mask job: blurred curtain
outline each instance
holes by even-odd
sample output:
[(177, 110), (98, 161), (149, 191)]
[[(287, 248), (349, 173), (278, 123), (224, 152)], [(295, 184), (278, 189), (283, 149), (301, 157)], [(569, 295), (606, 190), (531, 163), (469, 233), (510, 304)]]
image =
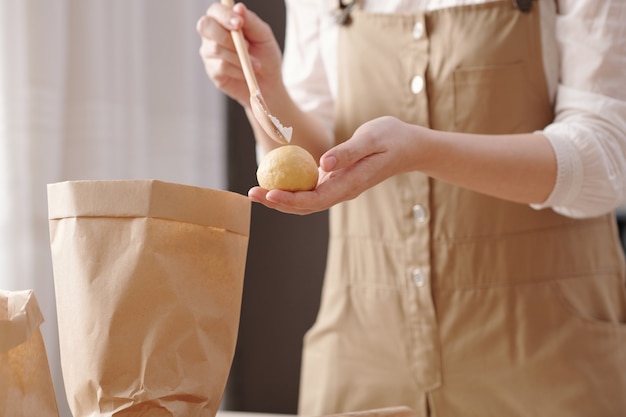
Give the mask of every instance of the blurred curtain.
[(195, 22), (212, 0), (1, 0), (0, 5), (0, 288), (11, 290), (34, 289), (46, 319), (42, 328), (49, 356), (62, 417), (69, 416), (60, 371), (53, 284), (48, 235), (46, 183), (78, 179), (125, 179), (150, 178), (221, 189), (226, 186), (225, 99), (209, 83), (198, 55), (200, 42), (195, 31)]

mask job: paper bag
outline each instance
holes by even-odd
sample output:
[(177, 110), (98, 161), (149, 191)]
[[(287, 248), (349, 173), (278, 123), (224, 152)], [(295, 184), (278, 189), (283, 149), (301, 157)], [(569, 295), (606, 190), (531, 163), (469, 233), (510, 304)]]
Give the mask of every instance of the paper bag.
[(74, 417), (114, 416), (185, 417), (214, 417), (221, 400), (234, 354), (238, 327), (250, 221), (250, 201), (240, 194), (156, 181), (75, 181), (48, 185), (51, 248), (57, 303), (62, 371), (69, 403)]
[(40, 328), (44, 318), (32, 290), (22, 291), (8, 291), (0, 290), (0, 416), (7, 417), (58, 417), (59, 415), (46, 351)]

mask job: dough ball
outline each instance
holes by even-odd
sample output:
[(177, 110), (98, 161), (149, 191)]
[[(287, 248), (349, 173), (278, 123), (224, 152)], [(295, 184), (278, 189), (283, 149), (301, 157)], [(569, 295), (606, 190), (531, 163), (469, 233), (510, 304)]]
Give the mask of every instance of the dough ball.
[(267, 190), (279, 189), (289, 191), (307, 191), (312, 190), (316, 187), (319, 173), (317, 165), (311, 154), (303, 148), (296, 145), (285, 145), (274, 149), (267, 153), (262, 160), (256, 172), (258, 182), (261, 187)]

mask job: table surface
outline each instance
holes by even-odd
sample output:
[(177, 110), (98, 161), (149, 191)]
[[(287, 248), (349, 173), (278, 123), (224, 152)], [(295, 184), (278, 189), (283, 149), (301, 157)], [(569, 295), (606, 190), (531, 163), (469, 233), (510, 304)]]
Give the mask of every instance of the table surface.
[(291, 417), (291, 416), (295, 417), (294, 415), (288, 414), (262, 413), (256, 412), (246, 412), (236, 411), (222, 410), (218, 410), (216, 417)]

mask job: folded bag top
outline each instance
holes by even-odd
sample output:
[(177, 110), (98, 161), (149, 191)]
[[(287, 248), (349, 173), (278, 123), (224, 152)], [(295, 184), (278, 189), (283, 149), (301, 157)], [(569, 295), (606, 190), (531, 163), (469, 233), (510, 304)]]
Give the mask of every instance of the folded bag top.
[(249, 222), (251, 210), (250, 200), (245, 196), (232, 192), (171, 183), (157, 180), (118, 180), (88, 181), (71, 181), (48, 184), (48, 212), (50, 220), (77, 217), (148, 217), (179, 221), (223, 229), (230, 232), (247, 236), (249, 232)]
[(32, 290), (16, 291), (8, 291), (0, 289), (0, 353), (6, 352), (29, 339), (33, 333), (37, 331), (44, 319), (35, 296)]

